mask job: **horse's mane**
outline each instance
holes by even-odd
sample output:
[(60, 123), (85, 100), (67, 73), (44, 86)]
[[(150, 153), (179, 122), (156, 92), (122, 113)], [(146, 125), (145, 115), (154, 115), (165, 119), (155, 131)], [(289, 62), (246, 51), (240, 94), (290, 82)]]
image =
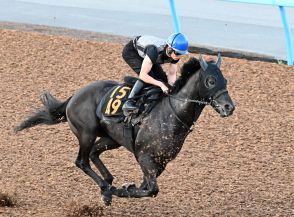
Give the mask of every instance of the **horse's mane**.
[(201, 68), (199, 60), (193, 57), (186, 62), (186, 64), (185, 62), (181, 68), (181, 75), (176, 81), (171, 91), (172, 95), (174, 93), (177, 93), (187, 82), (191, 76)]

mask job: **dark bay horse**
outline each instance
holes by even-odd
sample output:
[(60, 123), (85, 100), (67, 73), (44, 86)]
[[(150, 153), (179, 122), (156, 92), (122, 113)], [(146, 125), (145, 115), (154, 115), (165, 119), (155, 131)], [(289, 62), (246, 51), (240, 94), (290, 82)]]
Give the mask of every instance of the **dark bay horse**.
[[(205, 106), (210, 105), (219, 113), (221, 117), (227, 117), (233, 114), (235, 107), (227, 90), (227, 82), (220, 69), (221, 61), (220, 53), (216, 62), (206, 62), (200, 55), (200, 60), (192, 58), (181, 67), (181, 75), (177, 80), (169, 95), (164, 97), (158, 102), (149, 115), (145, 117), (140, 125), (135, 126), (135, 141), (133, 153), (142, 170), (144, 175), (142, 184), (138, 187), (134, 185), (130, 185), (119, 188), (112, 186), (113, 177), (98, 156), (105, 151), (118, 148), (123, 145), (122, 142), (124, 139), (123, 131), (124, 123), (102, 122), (96, 115), (95, 111), (102, 97), (112, 88), (119, 84), (114, 81), (96, 81), (80, 90), (74, 95), (63, 102), (61, 102), (48, 93), (44, 93), (41, 99), (44, 106), (28, 117), (15, 128), (16, 132), (40, 124), (56, 124), (67, 121), (72, 131), (76, 136), (79, 142), (80, 149), (76, 161), (76, 166), (81, 169), (97, 183), (101, 190), (102, 198), (106, 205), (110, 205), (112, 200), (112, 194), (121, 197), (154, 197), (159, 193), (159, 188), (157, 182), (157, 178), (164, 170), (168, 162), (174, 159), (181, 149), (185, 139), (194, 123), (196, 122)], [(92, 170), (90, 163), (90, 159), (102, 175), (102, 177)]]

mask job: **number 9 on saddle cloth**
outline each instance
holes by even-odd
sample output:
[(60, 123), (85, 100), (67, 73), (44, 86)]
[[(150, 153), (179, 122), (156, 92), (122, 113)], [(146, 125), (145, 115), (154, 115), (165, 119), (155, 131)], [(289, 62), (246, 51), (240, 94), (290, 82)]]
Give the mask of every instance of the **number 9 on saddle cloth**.
[[(108, 91), (103, 97), (98, 106), (96, 110), (96, 114), (99, 119), (103, 121), (112, 122), (118, 123), (124, 121), (126, 118), (123, 113), (122, 108), (123, 104), (127, 99), (132, 87), (138, 78), (129, 76), (124, 77), (124, 83), (115, 86)], [(155, 106), (159, 99), (163, 97), (161, 89), (155, 86), (151, 85), (146, 85), (146, 87), (141, 90), (138, 95), (134, 97), (136, 104), (139, 108), (138, 112), (132, 115), (131, 120), (133, 126), (141, 122), (141, 121), (152, 109)]]

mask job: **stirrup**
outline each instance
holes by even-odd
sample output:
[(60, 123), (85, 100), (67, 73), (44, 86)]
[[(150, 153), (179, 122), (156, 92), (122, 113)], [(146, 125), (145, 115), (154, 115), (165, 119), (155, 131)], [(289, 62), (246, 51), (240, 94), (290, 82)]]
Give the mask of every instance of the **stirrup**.
[(139, 108), (129, 109), (125, 109), (127, 108), (123, 109), (123, 112), (124, 116), (127, 116), (125, 117), (130, 116), (136, 114), (139, 112)]

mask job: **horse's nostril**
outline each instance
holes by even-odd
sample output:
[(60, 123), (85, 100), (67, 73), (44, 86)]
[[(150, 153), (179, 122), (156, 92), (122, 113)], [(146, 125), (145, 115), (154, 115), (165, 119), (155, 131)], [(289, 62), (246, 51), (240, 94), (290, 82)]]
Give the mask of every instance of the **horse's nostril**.
[(233, 112), (234, 111), (234, 107), (232, 105), (228, 104), (225, 105), (225, 110), (228, 112)]

